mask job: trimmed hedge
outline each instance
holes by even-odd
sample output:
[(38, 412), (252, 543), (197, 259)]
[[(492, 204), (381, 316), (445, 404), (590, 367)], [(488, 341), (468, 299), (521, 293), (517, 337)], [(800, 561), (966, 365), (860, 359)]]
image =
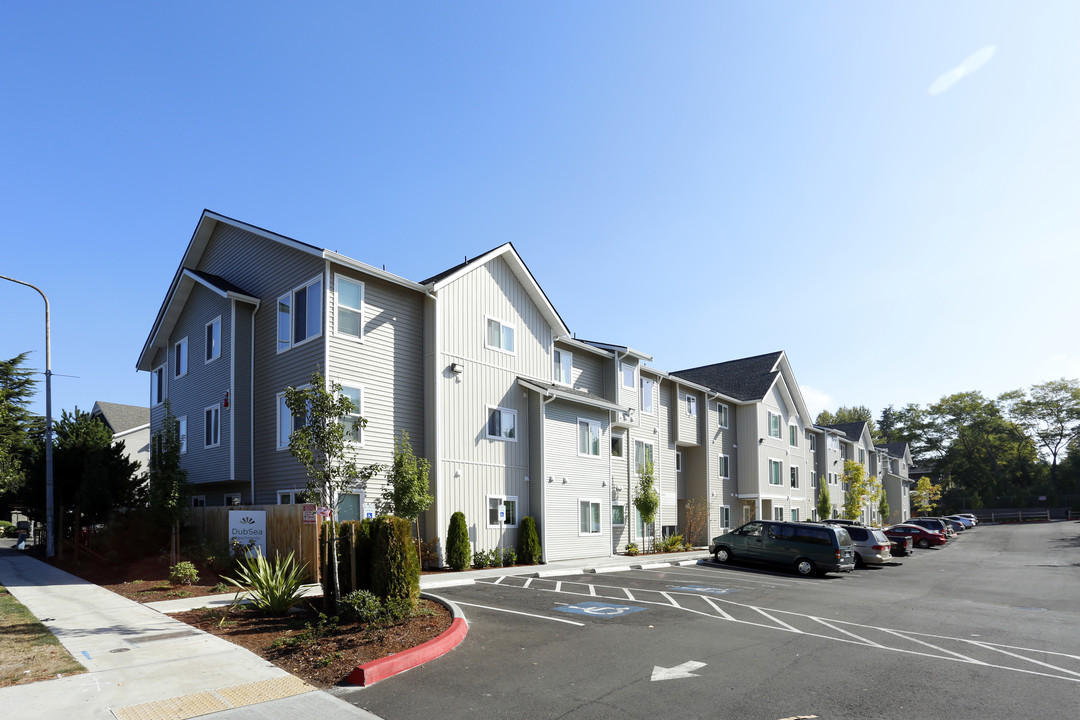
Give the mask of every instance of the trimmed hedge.
[(463, 512), (457, 511), (452, 515), (447, 535), (447, 564), (452, 570), (460, 571), (469, 567), (472, 559), (472, 555), (465, 516)]
[(542, 557), (542, 548), (538, 536), (535, 520), (532, 516), (524, 516), (518, 538), (517, 561), (523, 564), (539, 564)]
[(389, 514), (374, 518), (371, 528), (371, 567), (370, 571), (371, 591), (380, 598), (402, 598), (414, 601), (419, 595), (419, 563), (415, 541), (412, 536), (412, 522)]

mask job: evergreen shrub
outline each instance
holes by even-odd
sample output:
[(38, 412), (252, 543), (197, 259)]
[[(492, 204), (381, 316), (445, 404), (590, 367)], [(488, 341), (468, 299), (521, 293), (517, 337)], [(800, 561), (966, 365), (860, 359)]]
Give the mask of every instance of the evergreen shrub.
[(524, 564), (537, 564), (541, 561), (542, 551), (538, 536), (535, 519), (531, 516), (525, 516), (522, 521), (517, 551), (517, 560)]
[(412, 538), (412, 523), (406, 519), (388, 515), (382, 515), (373, 520), (371, 536), (371, 589), (374, 594), (383, 599), (390, 598), (403, 598), (413, 603), (419, 595), (419, 566), (415, 545)]
[(453, 514), (451, 518), (447, 536), (447, 564), (451, 569), (459, 571), (469, 567), (472, 554), (464, 512), (458, 511)]

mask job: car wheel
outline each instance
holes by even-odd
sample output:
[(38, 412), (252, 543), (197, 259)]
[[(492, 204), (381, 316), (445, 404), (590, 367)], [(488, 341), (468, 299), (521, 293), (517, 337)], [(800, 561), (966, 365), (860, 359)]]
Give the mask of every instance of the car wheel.
[(795, 569), (798, 574), (805, 577), (811, 576), (816, 573), (816, 567), (812, 560), (801, 558), (795, 562)]
[(731, 552), (725, 547), (718, 547), (714, 553), (714, 558), (717, 563), (724, 564), (731, 562)]
[(865, 563), (859, 553), (855, 553), (855, 568), (861, 568), (865, 566)]
[(928, 549), (930, 544), (926, 538), (921, 538), (917, 541), (916, 546), (922, 549)]

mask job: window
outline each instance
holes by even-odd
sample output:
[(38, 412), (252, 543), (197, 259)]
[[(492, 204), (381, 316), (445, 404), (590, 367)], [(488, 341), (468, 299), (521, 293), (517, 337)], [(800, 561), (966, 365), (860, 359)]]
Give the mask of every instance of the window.
[(792, 466), (790, 469), (790, 482), (792, 488), (799, 488), (799, 476), (798, 472), (799, 468), (796, 466)]
[(612, 526), (625, 526), (625, 505), (621, 504), (613, 504), (612, 509)]
[(781, 420), (780, 415), (770, 412), (768, 412), (768, 433), (770, 437), (778, 438), (782, 438), (781, 427)]
[(220, 405), (214, 405), (204, 409), (204, 446), (208, 448), (211, 447), (216, 447), (220, 445)]
[(799, 508), (791, 508), (790, 512), (790, 516), (791, 522), (799, 522)]
[(600, 502), (595, 500), (579, 500), (579, 535), (592, 534), (600, 534)]
[(793, 447), (798, 447), (798, 426), (792, 423), (789, 427), (789, 445)]
[(646, 378), (641, 378), (641, 411), (646, 414), (653, 414), (653, 389), (654, 381)]
[(818, 488), (817, 479), (817, 475), (816, 471), (810, 470), (810, 488)]
[(685, 399), (686, 403), (686, 409), (687, 415), (692, 417), (697, 415), (697, 398), (693, 396), (687, 395)]
[(572, 353), (557, 349), (554, 352), (554, 375), (553, 379), (555, 383), (567, 385), (572, 385)]
[(816, 451), (816, 436), (808, 431), (807, 436), (809, 449), (812, 453)]
[(501, 440), (516, 442), (516, 411), (497, 407), (488, 407), (487, 438)]
[(187, 444), (187, 415), (177, 418), (178, 429), (178, 439), (180, 450), (180, 454), (186, 454)]
[(596, 421), (586, 420), (578, 420), (578, 437), (579, 441), (578, 454), (582, 456), (591, 456), (600, 457), (600, 452), (601, 432), (600, 423)]
[(812, 509), (811, 510), (811, 519), (813, 522), (817, 522), (819, 518), (816, 508)]
[(731, 527), (730, 512), (730, 506), (719, 506), (719, 521), (721, 529), (726, 529)]
[(514, 327), (492, 318), (486, 318), (486, 335), (485, 342), (487, 347), (494, 349), (503, 351), (511, 354), (515, 352), (514, 335)]
[(677, 451), (676, 453), (675, 464), (676, 465), (675, 469), (677, 473), (682, 472), (683, 469), (682, 464), (682, 453)]
[(769, 459), (769, 484), (774, 485), (782, 485), (782, 462), (779, 460), (775, 460)]
[(353, 410), (347, 415), (341, 418), (341, 424), (345, 432), (345, 440), (363, 444), (363, 428), (361, 424), (363, 409), (363, 389), (342, 385), (340, 392), (341, 396), (347, 397), (353, 405)]
[(612, 457), (623, 457), (623, 438), (621, 437), (612, 436), (611, 441), (611, 453)]
[(239, 506), (242, 502), (242, 498), (240, 493), (227, 493), (224, 495), (223, 504), (226, 506)]
[(727, 428), (729, 425), (729, 407), (726, 405), (721, 403), (717, 403), (718, 419), (718, 425), (722, 428)]
[(186, 337), (174, 344), (174, 377), (179, 378), (186, 375), (188, 367), (188, 355), (187, 351), (188, 345), (188, 339)]
[(288, 449), (290, 437), (294, 430), (304, 425), (305, 421), (305, 417), (294, 417), (286, 403), (286, 396), (284, 392), (277, 395), (277, 449)]
[(784, 509), (781, 507), (775, 507), (774, 510), (774, 520), (782, 522), (784, 519)]
[(191, 503), (191, 507), (195, 508), (199, 508), (206, 507), (206, 500), (204, 495), (195, 495), (190, 498)]
[(364, 291), (364, 283), (339, 275), (335, 275), (335, 335), (358, 340), (362, 339), (362, 331)]
[(278, 504), (296, 504), (296, 491), (280, 491), (278, 494)]
[(725, 455), (719, 455), (718, 473), (720, 478), (725, 479), (729, 478), (729, 456)]
[(635, 441), (635, 459), (636, 469), (639, 476), (644, 473), (644, 468), (646, 463), (650, 464), (654, 464), (654, 450), (652, 444), (641, 441)]
[(300, 344), (321, 334), (322, 302), (322, 278), (318, 277), (278, 298), (278, 353)]
[(219, 316), (205, 325), (205, 362), (208, 363), (220, 357), (221, 351), (221, 317)]
[(629, 389), (634, 389), (635, 385), (635, 370), (634, 366), (628, 363), (621, 363), (622, 386)]
[(865, 464), (865, 450), (859, 447), (858, 452), (858, 462), (861, 464)]
[(151, 379), (152, 381), (152, 404), (155, 406), (162, 404), (165, 397), (165, 366), (163, 365), (153, 370)]
[(839, 448), (840, 450), (840, 455), (841, 459), (846, 460), (847, 458), (847, 445), (841, 444)]
[(503, 524), (504, 527), (517, 527), (516, 508), (516, 504), (517, 500), (516, 496), (488, 496), (488, 527), (492, 527), (496, 528), (500, 526), (498, 508), (500, 504), (504, 505), (506, 514)]

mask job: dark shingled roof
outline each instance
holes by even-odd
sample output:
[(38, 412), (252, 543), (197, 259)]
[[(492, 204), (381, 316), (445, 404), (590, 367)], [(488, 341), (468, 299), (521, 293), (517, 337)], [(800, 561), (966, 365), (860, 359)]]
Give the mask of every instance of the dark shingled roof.
[(693, 368), (670, 373), (671, 375), (685, 379), (741, 401), (757, 401), (762, 399), (772, 386), (780, 370), (773, 370), (782, 354), (782, 350), (771, 353)]
[(861, 438), (863, 427), (867, 424), (865, 420), (854, 422), (826, 425), (820, 426), (823, 427), (838, 430), (846, 435), (848, 440), (854, 442), (858, 442)]
[(188, 272), (198, 277), (213, 286), (225, 292), (230, 292), (252, 297), (252, 294), (246, 291), (225, 279), (215, 275), (201, 271), (188, 269)]
[(436, 283), (451, 275), (482, 257), (502, 246), (500, 245), (476, 256), (471, 260), (467, 259), (463, 262), (422, 281), (418, 284), (425, 285)]
[(908, 444), (907, 442), (903, 441), (899, 442), (884, 443), (877, 446), (885, 449), (891, 456), (899, 458), (903, 457), (904, 451)]
[(100, 417), (115, 435), (135, 427), (150, 424), (150, 409), (146, 407), (135, 406), (98, 401), (96, 401), (90, 416)]

